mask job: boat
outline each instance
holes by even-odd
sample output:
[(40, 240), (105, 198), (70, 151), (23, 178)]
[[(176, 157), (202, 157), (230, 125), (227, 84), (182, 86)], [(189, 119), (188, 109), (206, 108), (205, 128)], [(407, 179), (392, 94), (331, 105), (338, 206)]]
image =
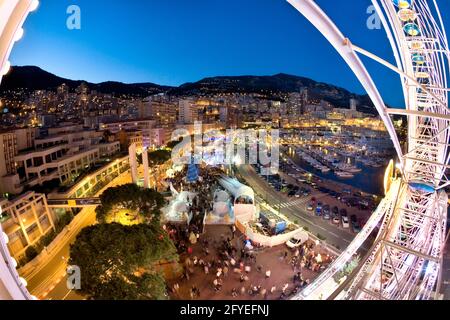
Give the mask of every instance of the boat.
[(372, 166), (372, 167), (377, 168), (379, 168), (383, 166), (383, 164), (379, 163), (374, 163)]
[(322, 167), (321, 172), (323, 173), (327, 173), (331, 171), (330, 169), (326, 167)]
[(357, 167), (350, 167), (346, 169), (347, 172), (354, 173), (359, 173), (363, 170)]
[(362, 169), (356, 167), (351, 165), (345, 164), (341, 164), (337, 166), (338, 169), (345, 172), (354, 173), (358, 173), (362, 171)]
[(340, 178), (347, 179), (352, 178), (355, 176), (351, 173), (342, 171), (338, 171), (337, 173), (336, 171), (336, 175)]

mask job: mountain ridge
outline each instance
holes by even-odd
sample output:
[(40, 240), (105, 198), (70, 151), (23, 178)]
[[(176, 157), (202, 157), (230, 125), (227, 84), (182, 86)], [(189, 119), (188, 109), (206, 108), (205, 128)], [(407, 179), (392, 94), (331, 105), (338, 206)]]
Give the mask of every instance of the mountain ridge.
[(369, 113), (376, 113), (370, 98), (366, 95), (358, 95), (343, 88), (322, 82), (318, 82), (309, 78), (282, 73), (266, 76), (245, 75), (241, 76), (224, 76), (208, 77), (195, 82), (189, 82), (176, 87), (160, 85), (151, 82), (135, 83), (124, 83), (116, 81), (109, 81), (98, 83), (93, 83), (82, 80), (73, 80), (60, 77), (35, 66), (14, 66), (10, 72), (4, 77), (0, 88), (0, 92), (21, 88), (32, 91), (37, 90), (54, 90), (63, 83), (67, 84), (72, 91), (84, 82), (93, 90), (107, 94), (127, 94), (139, 96), (144, 96), (161, 93), (166, 93), (177, 96), (196, 95), (205, 95), (217, 93), (257, 93), (273, 97), (284, 93), (295, 92), (308, 88), (309, 98), (324, 100), (338, 107), (349, 108), (349, 99), (356, 99), (359, 103), (358, 110)]

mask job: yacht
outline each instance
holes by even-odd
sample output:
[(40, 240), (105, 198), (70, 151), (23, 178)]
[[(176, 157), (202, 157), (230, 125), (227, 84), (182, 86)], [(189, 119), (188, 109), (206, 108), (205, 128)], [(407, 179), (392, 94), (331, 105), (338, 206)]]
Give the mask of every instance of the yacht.
[(347, 172), (355, 173), (361, 171), (356, 171), (356, 169), (359, 169), (353, 166), (346, 164), (341, 163), (337, 165), (337, 169), (340, 171)]
[(322, 174), (323, 173), (327, 173), (331, 171), (328, 167), (323, 166), (321, 169)]
[(346, 179), (351, 178), (355, 177), (354, 176), (353, 174), (349, 172), (339, 171), (335, 173), (337, 174), (336, 175), (340, 178)]
[(354, 166), (350, 166), (348, 167), (347, 167), (345, 171), (352, 173), (358, 173), (362, 171), (363, 170), (359, 168)]

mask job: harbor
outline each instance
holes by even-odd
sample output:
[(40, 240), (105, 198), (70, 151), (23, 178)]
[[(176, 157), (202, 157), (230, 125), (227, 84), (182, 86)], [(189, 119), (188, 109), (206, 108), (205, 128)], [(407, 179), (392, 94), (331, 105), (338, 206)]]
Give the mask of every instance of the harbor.
[(287, 152), (287, 154), (294, 164), (303, 170), (313, 175), (325, 180), (331, 180), (341, 184), (347, 185), (362, 191), (362, 192), (375, 195), (383, 195), (383, 178), (385, 169), (385, 165), (380, 165), (374, 166), (350, 157), (337, 157), (336, 161), (332, 162), (327, 159), (316, 154), (313, 155), (305, 152), (302, 148), (296, 148), (295, 152)]

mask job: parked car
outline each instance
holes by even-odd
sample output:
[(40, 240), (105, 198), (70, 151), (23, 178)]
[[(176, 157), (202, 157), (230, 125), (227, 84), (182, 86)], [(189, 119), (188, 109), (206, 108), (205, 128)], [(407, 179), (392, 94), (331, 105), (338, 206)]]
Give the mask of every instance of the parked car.
[(339, 214), (339, 210), (337, 206), (334, 206), (332, 209), (332, 213), (335, 215)]
[(321, 216), (322, 214), (322, 207), (321, 206), (317, 206), (316, 209), (316, 216)]
[(333, 216), (332, 223), (336, 225), (339, 225), (341, 223), (341, 219), (339, 215), (340, 214), (336, 214), (334, 215)]
[(308, 240), (308, 235), (305, 233), (300, 233), (298, 234), (286, 242), (286, 244), (290, 249), (296, 248), (300, 246)]
[(312, 203), (309, 203), (307, 207), (308, 212), (309, 211), (313, 211), (314, 209), (314, 207)]
[(341, 217), (342, 216), (346, 216), (347, 218), (348, 214), (346, 209), (341, 209), (340, 212)]
[(342, 216), (342, 224), (343, 228), (347, 228), (346, 229), (350, 228), (349, 220), (347, 216)]
[(361, 227), (360, 226), (357, 218), (356, 215), (352, 215), (351, 218), (351, 222), (352, 228), (355, 233), (359, 233), (361, 231)]

